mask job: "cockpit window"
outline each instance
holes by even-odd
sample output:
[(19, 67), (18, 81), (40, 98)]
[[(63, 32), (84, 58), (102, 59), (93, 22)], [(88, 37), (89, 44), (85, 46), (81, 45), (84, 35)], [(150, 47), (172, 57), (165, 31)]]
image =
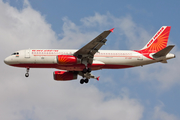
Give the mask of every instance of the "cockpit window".
[(11, 54), (12, 55), (19, 55), (19, 52)]

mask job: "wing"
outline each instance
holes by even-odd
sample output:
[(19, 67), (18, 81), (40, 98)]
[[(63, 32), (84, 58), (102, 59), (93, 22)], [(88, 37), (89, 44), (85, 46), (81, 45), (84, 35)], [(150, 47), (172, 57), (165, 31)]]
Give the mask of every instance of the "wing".
[(83, 47), (74, 53), (74, 56), (76, 56), (83, 61), (85, 61), (90, 64), (92, 64), (93, 58), (95, 53), (98, 52), (99, 49), (105, 44), (107, 40), (106, 38), (112, 31), (113, 33), (114, 28), (103, 32), (94, 39), (87, 44)]

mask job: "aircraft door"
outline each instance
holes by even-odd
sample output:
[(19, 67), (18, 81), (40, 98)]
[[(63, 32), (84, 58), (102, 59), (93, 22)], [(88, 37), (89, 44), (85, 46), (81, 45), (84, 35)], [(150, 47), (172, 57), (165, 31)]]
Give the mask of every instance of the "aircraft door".
[(30, 49), (26, 50), (25, 51), (25, 58), (30, 58)]

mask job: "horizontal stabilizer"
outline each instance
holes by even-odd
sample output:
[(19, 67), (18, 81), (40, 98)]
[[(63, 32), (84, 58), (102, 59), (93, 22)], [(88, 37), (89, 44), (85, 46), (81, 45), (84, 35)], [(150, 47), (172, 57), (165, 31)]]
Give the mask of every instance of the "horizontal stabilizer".
[(153, 57), (157, 58), (158, 57), (166, 56), (172, 49), (175, 45), (169, 45), (169, 46), (161, 50), (153, 55)]
[(167, 60), (163, 60), (163, 61), (160, 62), (162, 63), (167, 63)]

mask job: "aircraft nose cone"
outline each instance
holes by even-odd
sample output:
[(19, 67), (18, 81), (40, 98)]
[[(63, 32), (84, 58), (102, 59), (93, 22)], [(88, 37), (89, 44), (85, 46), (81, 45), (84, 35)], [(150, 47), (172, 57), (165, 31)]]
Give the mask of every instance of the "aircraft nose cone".
[(4, 63), (9, 65), (10, 63), (10, 58), (8, 57), (4, 59)]

